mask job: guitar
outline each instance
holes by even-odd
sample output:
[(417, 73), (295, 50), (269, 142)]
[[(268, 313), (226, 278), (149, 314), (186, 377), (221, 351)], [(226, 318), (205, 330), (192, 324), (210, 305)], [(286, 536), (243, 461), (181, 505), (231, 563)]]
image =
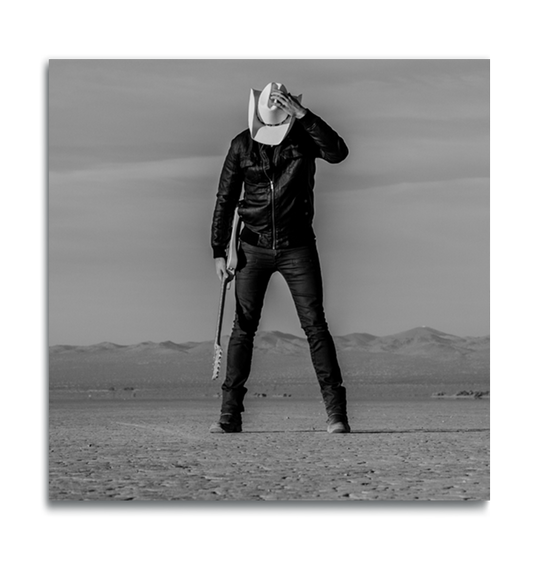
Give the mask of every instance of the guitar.
[(226, 267), (227, 275), (221, 284), (220, 297), (214, 345), (214, 355), (212, 380), (217, 379), (219, 375), (223, 353), (221, 342), (221, 334), (226, 294), (234, 278), (238, 260), (237, 248), (238, 238), (241, 222), (236, 210), (235, 214), (231, 236), (228, 249), (228, 253)]

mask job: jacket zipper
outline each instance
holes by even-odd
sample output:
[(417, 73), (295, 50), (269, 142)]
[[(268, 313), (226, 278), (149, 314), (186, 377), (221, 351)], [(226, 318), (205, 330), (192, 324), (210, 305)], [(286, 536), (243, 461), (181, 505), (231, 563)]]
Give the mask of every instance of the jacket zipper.
[(263, 148), (261, 145), (261, 154), (263, 158), (262, 165), (264, 173), (268, 180), (270, 184), (272, 199), (271, 204), (272, 202), (272, 249), (275, 249), (275, 204), (274, 185), (273, 178), (271, 179), (268, 175), (265, 165), (263, 152)]
[(274, 185), (273, 180), (270, 180), (270, 183), (272, 195), (272, 236), (272, 249), (275, 249), (275, 214), (274, 193)]

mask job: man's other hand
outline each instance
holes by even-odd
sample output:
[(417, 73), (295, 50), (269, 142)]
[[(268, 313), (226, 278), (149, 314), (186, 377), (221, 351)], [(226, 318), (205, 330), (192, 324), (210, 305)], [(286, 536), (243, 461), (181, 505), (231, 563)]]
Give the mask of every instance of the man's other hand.
[(228, 275), (226, 264), (226, 259), (222, 257), (218, 258), (214, 258), (215, 265), (215, 270), (218, 277), (220, 281), (221, 281), (225, 280)]

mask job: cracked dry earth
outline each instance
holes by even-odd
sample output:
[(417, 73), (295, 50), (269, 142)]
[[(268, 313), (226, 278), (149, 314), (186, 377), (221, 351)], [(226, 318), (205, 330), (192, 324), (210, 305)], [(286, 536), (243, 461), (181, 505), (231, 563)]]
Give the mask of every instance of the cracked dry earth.
[(314, 400), (252, 399), (248, 401), (242, 434), (209, 434), (208, 427), (218, 416), (218, 400), (142, 401), (128, 400), (75, 401), (51, 402), (49, 409), (49, 497), (50, 501), (69, 500), (170, 500), (239, 501), (284, 500), (306, 501), (317, 500), (410, 500), (489, 500), (489, 400), (431, 400), (407, 402), (361, 402), (350, 407), (352, 434), (326, 434), (322, 404)]

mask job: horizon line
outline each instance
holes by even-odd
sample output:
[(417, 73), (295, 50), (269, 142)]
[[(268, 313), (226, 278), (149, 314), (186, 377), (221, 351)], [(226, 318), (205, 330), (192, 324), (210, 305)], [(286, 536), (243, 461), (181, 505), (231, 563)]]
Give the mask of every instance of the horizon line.
[[(128, 344), (122, 344), (106, 340), (90, 344), (81, 344), (65, 343), (47, 344), (48, 348), (59, 346), (96, 346), (106, 344), (111, 344), (123, 347), (134, 346), (144, 344), (160, 344), (171, 343), (177, 346), (191, 344), (201, 344), (215, 342), (210, 339), (205, 340), (176, 342), (169, 339), (158, 342), (150, 340), (145, 340)], [(342, 335), (332, 334), (333, 339), (356, 335), (363, 335), (372, 336), (376, 338), (382, 338), (392, 336), (396, 336), (410, 332), (410, 331), (423, 329), (428, 331), (432, 331), (443, 335), (454, 336), (458, 338), (485, 338), (490, 337), (490, 333), (482, 335), (469, 335), (461, 336), (443, 331), (423, 325), (414, 327), (404, 330), (384, 335), (376, 335), (366, 332), (352, 332)], [(288, 336), (306, 341), (306, 337), (297, 335), (290, 333), (277, 330), (258, 330), (256, 336), (262, 334), (272, 334)], [(230, 336), (228, 334), (224, 334), (222, 338)]]

